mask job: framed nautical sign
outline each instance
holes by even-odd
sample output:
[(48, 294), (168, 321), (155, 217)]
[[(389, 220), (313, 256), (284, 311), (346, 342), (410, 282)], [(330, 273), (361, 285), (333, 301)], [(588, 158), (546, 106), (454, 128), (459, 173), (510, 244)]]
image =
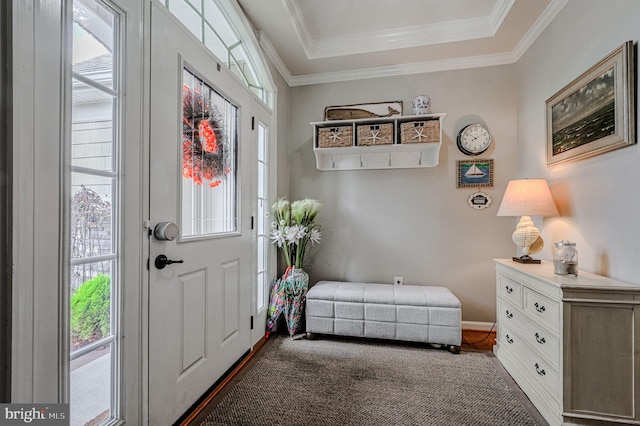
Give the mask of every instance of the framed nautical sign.
[(478, 159), (476, 160), (457, 160), (457, 188), (482, 187), (493, 187), (494, 185), (493, 171), (494, 161), (493, 159)]
[(470, 207), (479, 210), (487, 208), (491, 204), (492, 200), (488, 194), (478, 191), (473, 194), (469, 196), (467, 201)]

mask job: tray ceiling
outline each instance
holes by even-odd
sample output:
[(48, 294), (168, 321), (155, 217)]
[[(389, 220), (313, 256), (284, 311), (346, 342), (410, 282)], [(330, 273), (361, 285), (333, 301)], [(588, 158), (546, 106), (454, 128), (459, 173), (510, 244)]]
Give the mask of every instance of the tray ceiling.
[(290, 86), (394, 75), (477, 67), (514, 63), (568, 1), (565, 0), (395, 0), (237, 0), (258, 33), (258, 41)]

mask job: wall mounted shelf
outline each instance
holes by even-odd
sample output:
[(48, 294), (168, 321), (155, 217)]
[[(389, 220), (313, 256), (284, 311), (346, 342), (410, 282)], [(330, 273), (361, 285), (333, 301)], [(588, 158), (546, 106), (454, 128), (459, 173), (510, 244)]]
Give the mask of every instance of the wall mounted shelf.
[(442, 142), (442, 120), (446, 114), (437, 114), (401, 116), (379, 118), (314, 122), (310, 123), (313, 127), (313, 144), (317, 170), (323, 171), (340, 170), (388, 169), (434, 167), (439, 164), (439, 153)]

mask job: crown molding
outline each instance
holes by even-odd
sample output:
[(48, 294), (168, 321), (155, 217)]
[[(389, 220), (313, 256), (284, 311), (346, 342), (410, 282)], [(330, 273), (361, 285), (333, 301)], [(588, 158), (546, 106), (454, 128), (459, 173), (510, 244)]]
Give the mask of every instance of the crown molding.
[(540, 16), (512, 51), (516, 61), (520, 59), (529, 48), (564, 7), (568, 2), (568, 0), (552, 0), (550, 3)]
[(291, 87), (298, 86), (358, 80), (373, 78), (387, 77), (435, 72), (442, 71), (485, 67), (508, 64), (515, 62), (512, 53), (503, 53), (505, 54), (488, 55), (422, 62), (406, 64), (361, 69), (345, 71), (303, 75), (291, 77), (288, 83)]
[(495, 4), (490, 15), (488, 17), (492, 27), (497, 30), (502, 24), (502, 23), (515, 2), (515, 0), (498, 0)]
[(292, 25), (309, 60), (366, 53), (380, 52), (390, 50), (484, 38), (493, 37), (496, 33), (513, 4), (516, 0), (498, 0), (489, 16), (424, 25), (413, 26), (332, 37), (313, 39), (311, 35), (299, 4), (296, 0), (281, 0), (284, 7), (289, 15)]
[(448, 22), (399, 28), (391, 30), (385, 30), (313, 40), (308, 56), (309, 59), (318, 59), (367, 53), (372, 53), (407, 48), (491, 37), (495, 35), (494, 30), (490, 25), (487, 18), (475, 18)]
[[(260, 43), (267, 55), (290, 87), (346, 81), (434, 72), (451, 70), (468, 69), (516, 63), (568, 2), (568, 0), (552, 0), (534, 24), (511, 52), (489, 55), (472, 56), (468, 57), (387, 66), (343, 71), (293, 76), (267, 38), (264, 34), (260, 34)], [(506, 0), (497, 3), (492, 13), (498, 25), (502, 22), (514, 0)], [(286, 3), (294, 0), (281, 0)]]
[(267, 56), (286, 82), (290, 87), (292, 84), (293, 78), (288, 68), (266, 35), (262, 30), (258, 30), (256, 33), (259, 44)]
[(302, 11), (297, 0), (281, 0), (283, 6), (289, 17), (295, 32), (303, 48), (308, 59), (310, 56), (310, 51), (312, 50), (313, 40), (311, 36)]

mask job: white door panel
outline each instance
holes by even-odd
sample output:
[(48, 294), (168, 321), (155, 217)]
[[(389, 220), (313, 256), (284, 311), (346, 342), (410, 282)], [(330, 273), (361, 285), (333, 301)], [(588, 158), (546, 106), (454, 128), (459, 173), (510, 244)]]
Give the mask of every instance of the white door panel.
[[(162, 8), (154, 4), (152, 8), (150, 151), (150, 196), (149, 213), (152, 227), (161, 222), (172, 222), (183, 228), (183, 222), (192, 218), (183, 212), (182, 202), (189, 201), (189, 211), (206, 212), (216, 210), (237, 211), (230, 231), (193, 233), (191, 229), (186, 237), (180, 229), (174, 241), (162, 241), (150, 236), (149, 332), (149, 424), (169, 424), (177, 419), (230, 367), (250, 348), (250, 315), (253, 277), (252, 260), (252, 239), (250, 225), (252, 193), (251, 143), (243, 137), (250, 138), (252, 96), (223, 66), (219, 66), (214, 58)], [(232, 165), (237, 171), (237, 192), (231, 191), (228, 199), (211, 207), (207, 197), (196, 200), (190, 195), (191, 188), (199, 193), (219, 194), (232, 178), (220, 184), (207, 181), (199, 185), (183, 175), (183, 74), (185, 68), (229, 102), (229, 109), (238, 114), (225, 122), (225, 134), (237, 132), (237, 154)], [(166, 255), (168, 259), (184, 261), (159, 269), (153, 264), (158, 255)], [(197, 225), (207, 229), (207, 216)], [(227, 110), (220, 113), (227, 117)]]

